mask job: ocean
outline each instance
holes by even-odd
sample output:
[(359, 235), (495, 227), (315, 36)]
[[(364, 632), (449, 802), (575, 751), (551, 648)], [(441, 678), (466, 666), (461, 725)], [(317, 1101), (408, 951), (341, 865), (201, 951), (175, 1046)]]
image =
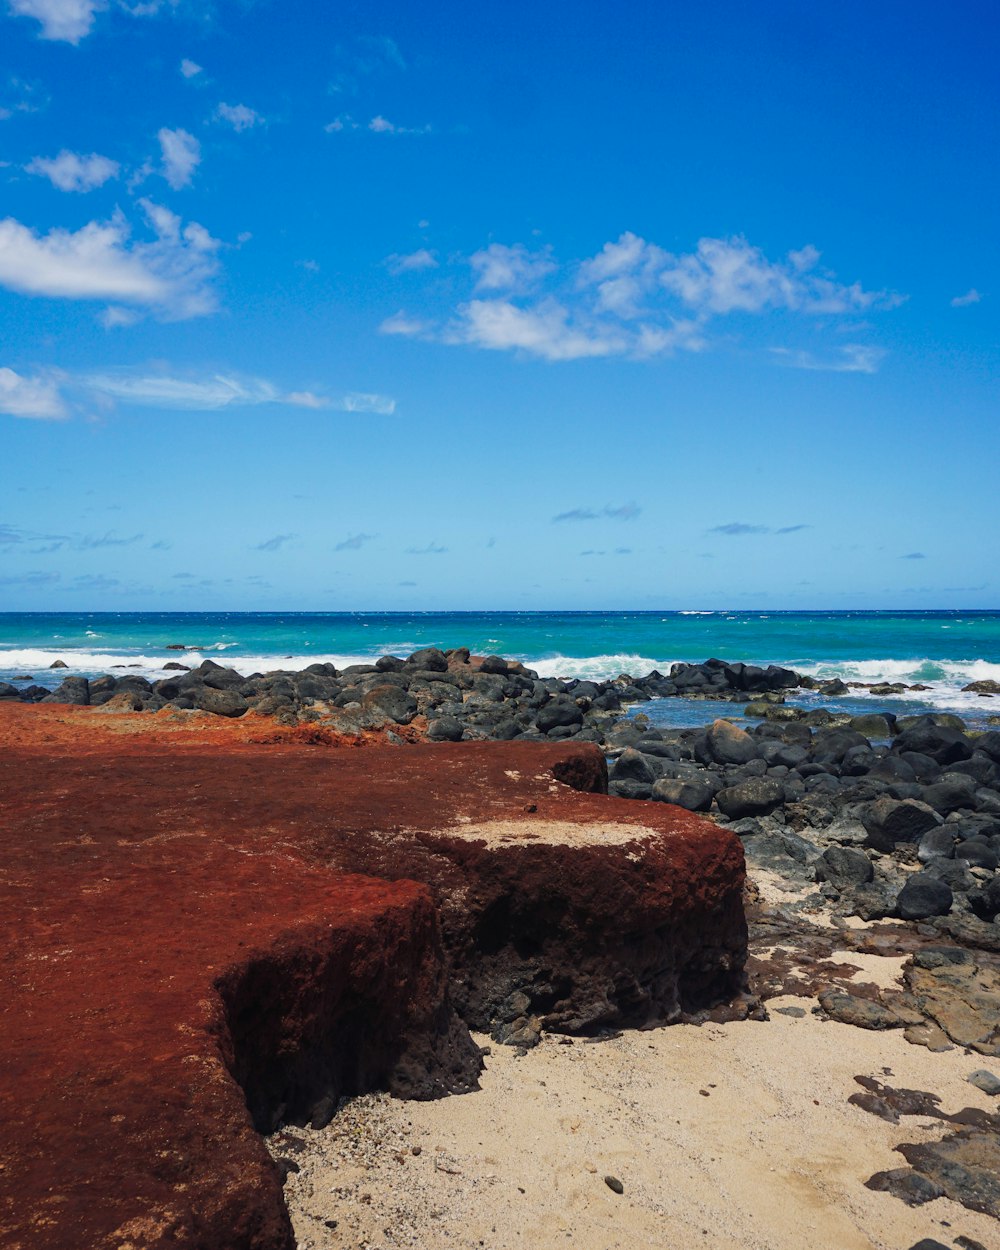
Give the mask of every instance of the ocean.
[[(164, 675), (164, 665), (172, 660), (195, 665), (206, 657), (248, 673), (279, 668), (296, 669), (321, 660), (342, 667), (389, 653), (403, 656), (423, 646), (458, 647), (519, 659), (545, 676), (610, 678), (626, 672), (636, 677), (679, 661), (698, 662), (710, 657), (789, 666), (802, 674), (867, 682), (896, 681), (929, 685), (930, 691), (873, 699), (864, 691), (825, 704), (854, 712), (890, 706), (900, 714), (925, 711), (955, 711), (975, 725), (1000, 712), (1000, 696), (989, 698), (961, 691), (972, 680), (1000, 679), (1000, 611), (877, 612), (649, 611), (643, 612), (213, 613), (0, 613), (0, 681), (30, 674), (37, 683), (54, 687), (67, 672), (49, 665), (61, 659), (72, 673), (90, 676), (125, 668), (153, 678)], [(664, 699), (643, 708), (659, 724), (698, 724), (718, 713), (718, 705)], [(788, 700), (816, 705), (820, 697), (802, 691)]]

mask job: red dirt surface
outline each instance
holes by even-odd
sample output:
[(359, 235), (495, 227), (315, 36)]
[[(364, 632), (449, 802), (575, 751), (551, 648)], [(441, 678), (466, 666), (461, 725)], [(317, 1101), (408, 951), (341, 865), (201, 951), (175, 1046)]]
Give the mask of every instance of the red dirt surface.
[[(307, 742), (261, 718), (102, 714), (96, 710), (0, 704), (0, 906), (3, 1075), (0, 1079), (0, 1244), (7, 1250), (97, 1250), (104, 1247), (290, 1250), (294, 1244), (277, 1174), (256, 1131), (283, 1120), (328, 1119), (337, 1096), (380, 1085), (420, 1098), (471, 1088), (479, 1056), (453, 1010), (480, 1028), (504, 1018), (504, 1002), (519, 989), (549, 1026), (575, 1029), (674, 1017), (740, 990), (747, 943), (740, 899), (744, 865), (738, 840), (701, 818), (663, 805), (608, 799), (603, 758), (591, 745), (516, 743), (350, 747)], [(636, 839), (569, 847), (530, 838), (500, 845), (461, 836), (461, 826), (494, 821), (537, 827), (547, 821), (636, 826)]]

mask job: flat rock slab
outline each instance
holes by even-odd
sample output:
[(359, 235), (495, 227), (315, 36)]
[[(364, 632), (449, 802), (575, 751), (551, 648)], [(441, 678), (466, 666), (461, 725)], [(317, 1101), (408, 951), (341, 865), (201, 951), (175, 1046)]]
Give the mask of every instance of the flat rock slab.
[(551, 1027), (572, 1030), (676, 1018), (742, 989), (747, 936), (741, 901), (744, 868), (739, 839), (689, 812), (607, 798), (603, 757), (590, 745), (480, 743), (346, 749), (294, 740), (243, 720), (207, 730), (192, 721), (121, 730), (116, 717), (79, 709), (0, 706), (2, 988), (5, 1075), (0, 1090), (0, 1243), (24, 1250), (90, 1250), (154, 1246), (291, 1250), (294, 1244), (277, 1174), (257, 1133), (280, 1122), (324, 1122), (340, 1095), (382, 1085), (408, 1096), (429, 1097), (474, 1087), (480, 1063), (465, 1026), (529, 1009)]

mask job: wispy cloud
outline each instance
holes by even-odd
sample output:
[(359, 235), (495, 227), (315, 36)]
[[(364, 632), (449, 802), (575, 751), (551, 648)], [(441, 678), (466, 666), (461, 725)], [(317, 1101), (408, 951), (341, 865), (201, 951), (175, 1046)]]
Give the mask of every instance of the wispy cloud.
[(976, 304), (982, 301), (983, 297), (981, 293), (975, 288), (971, 288), (963, 295), (954, 297), (950, 302), (952, 307), (964, 307)]
[(353, 413), (372, 413), (380, 415), (392, 415), (396, 408), (396, 402), (394, 398), (372, 393), (350, 393), (337, 400), (331, 401), (333, 406), (342, 411)]
[(405, 554), (415, 555), (441, 554), (449, 551), (447, 547), (432, 542), (422, 547), (413, 547), (407, 548)]
[(221, 103), (216, 107), (214, 118), (229, 125), (238, 133), (243, 132), (263, 123), (264, 119), (261, 115), (251, 108), (243, 104), (232, 105), (225, 103)]
[(24, 167), (27, 172), (46, 177), (56, 188), (68, 192), (86, 192), (101, 186), (108, 181), (119, 176), (120, 168), (118, 162), (97, 153), (83, 155), (64, 149), (54, 158), (36, 157)]
[[(618, 355), (638, 359), (707, 349), (712, 325), (723, 318), (792, 312), (813, 321), (895, 308), (906, 298), (887, 290), (867, 290), (858, 282), (844, 283), (820, 264), (820, 251), (809, 245), (774, 261), (741, 236), (701, 239), (691, 253), (674, 254), (628, 231), (591, 257), (559, 266), (550, 249), (494, 243), (467, 258), (474, 277), (471, 297), (461, 302), (444, 318), (400, 312), (382, 322), (382, 332), (497, 350), (509, 350), (555, 362)], [(883, 352), (852, 343), (837, 350), (828, 360), (780, 348), (790, 365), (849, 372), (872, 372)]]
[(818, 356), (810, 351), (776, 347), (770, 349), (780, 363), (790, 367), (813, 371), (874, 374), (886, 354), (885, 350), (876, 347), (858, 344), (847, 344), (828, 356)]
[(35, 377), (23, 376), (8, 368), (0, 368), (0, 411), (8, 415), (54, 419), (68, 416), (73, 408), (88, 400), (104, 404), (121, 403), (170, 411), (212, 412), (225, 409), (280, 404), (308, 409), (393, 415), (397, 402), (391, 397), (374, 393), (350, 392), (340, 397), (329, 397), (306, 390), (286, 391), (267, 379), (224, 373), (196, 376), (177, 376), (168, 373), (126, 369), (76, 375), (61, 371)]
[(927, 558), (924, 553), (918, 551), (914, 551), (901, 556), (898, 558), (906, 560), (922, 560)]
[(179, 70), (182, 76), (189, 80), (203, 74), (203, 67), (189, 58), (185, 58), (180, 61)]
[(377, 134), (400, 135), (412, 136), (429, 134), (433, 130), (430, 124), (412, 126), (402, 125), (389, 120), (381, 114), (376, 115), (367, 122), (357, 120), (349, 114), (342, 114), (324, 126), (326, 133), (337, 133), (362, 130)]
[(61, 579), (61, 575), (57, 572), (50, 572), (35, 570), (19, 574), (0, 577), (0, 586), (9, 587), (38, 588), (58, 583)]
[(437, 268), (439, 263), (433, 252), (424, 247), (408, 254), (393, 254), (386, 258), (385, 265), (394, 276), (407, 272), (411, 272)]
[(359, 550), (367, 543), (373, 540), (376, 536), (371, 534), (363, 533), (359, 533), (350, 536), (338, 543), (333, 548), (335, 552)]
[(16, 417), (48, 420), (63, 419), (69, 415), (55, 380), (43, 377), (25, 377), (6, 367), (0, 367), (0, 413)]
[(298, 536), (294, 533), (277, 534), (263, 541), (253, 549), (264, 552), (274, 552), (279, 550), (287, 543), (293, 540)]
[(812, 528), (809, 524), (801, 523), (774, 528), (763, 525), (740, 522), (731, 522), (712, 527), (705, 532), (711, 534), (715, 533), (727, 536), (738, 536), (772, 534), (778, 536), (793, 534)]
[(603, 519), (610, 519), (626, 521), (632, 520), (639, 516), (642, 510), (634, 501), (623, 504), (614, 506), (609, 504), (600, 509), (588, 507), (580, 507), (557, 514), (551, 518), (552, 523), (583, 521), (593, 521)]
[(184, 226), (180, 218), (145, 198), (139, 202), (154, 238), (133, 241), (129, 224), (120, 210), (107, 222), (92, 221), (74, 232), (57, 228), (41, 235), (11, 217), (0, 221), (0, 286), (28, 295), (90, 300), (112, 300), (154, 312), (163, 319), (180, 319), (205, 314), (216, 307), (211, 282), (218, 272), (217, 242), (195, 221)]

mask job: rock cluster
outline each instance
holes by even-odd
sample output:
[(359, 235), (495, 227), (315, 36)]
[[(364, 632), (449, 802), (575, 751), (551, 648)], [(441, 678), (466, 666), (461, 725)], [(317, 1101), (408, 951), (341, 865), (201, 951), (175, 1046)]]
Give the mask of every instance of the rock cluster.
[(340, 670), (330, 663), (316, 663), (300, 671), (277, 671), (246, 676), (207, 659), (192, 670), (175, 661), (167, 665), (172, 675), (152, 682), (140, 675), (67, 676), (54, 691), (35, 684), (22, 687), (0, 682), (0, 700), (106, 706), (113, 710), (158, 710), (166, 705), (237, 717), (250, 710), (287, 720), (320, 720), (343, 732), (357, 732), (427, 717), (430, 737), (437, 740), (583, 737), (597, 742), (626, 706), (655, 698), (679, 696), (742, 701), (796, 687), (801, 679), (793, 671), (773, 666), (767, 668), (710, 660), (700, 665), (674, 664), (668, 678), (656, 671), (635, 680), (627, 675), (601, 682), (544, 678), (521, 664), (494, 655), (473, 658), (465, 647), (446, 651), (426, 647), (404, 658), (384, 655), (372, 664), (355, 664)]
[(819, 902), (868, 920), (891, 916), (917, 921), (949, 916), (982, 942), (1000, 941), (1000, 813), (1000, 732), (965, 733), (954, 716), (899, 717), (856, 717), (850, 724), (814, 729), (807, 723), (764, 721), (748, 732), (722, 719), (705, 729), (662, 731), (634, 724), (618, 727), (609, 735), (610, 792), (627, 798), (660, 800), (711, 814), (741, 836), (750, 863), (801, 881), (819, 882)]

